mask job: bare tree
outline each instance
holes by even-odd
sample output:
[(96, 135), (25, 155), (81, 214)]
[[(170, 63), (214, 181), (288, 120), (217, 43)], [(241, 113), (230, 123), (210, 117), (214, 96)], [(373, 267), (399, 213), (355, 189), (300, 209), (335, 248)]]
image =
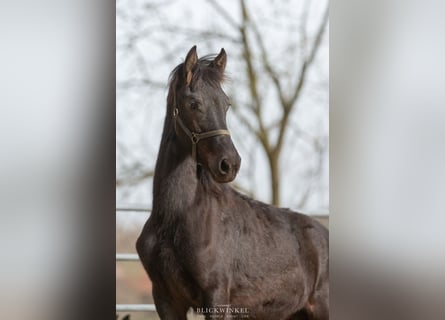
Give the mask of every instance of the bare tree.
[[(294, 178), (300, 179), (303, 185), (295, 195), (293, 206), (303, 207), (314, 190), (314, 186), (323, 182), (326, 177), (323, 173), (326, 169), (327, 141), (327, 131), (310, 132), (298, 125), (297, 110), (303, 109), (302, 102), (309, 93), (316, 95), (320, 93), (327, 95), (327, 79), (322, 79), (322, 85), (308, 85), (310, 71), (316, 72), (317, 66), (317, 54), (322, 45), (328, 22), (328, 4), (322, 0), (314, 10), (311, 0), (304, 1), (297, 12), (290, 12), (285, 5), (280, 8), (276, 2), (262, 10), (252, 2), (241, 0), (225, 3), (212, 0), (198, 2), (208, 6), (207, 14), (213, 19), (205, 25), (191, 24), (193, 11), (184, 6), (183, 19), (168, 19), (160, 13), (159, 7), (154, 4), (146, 9), (145, 14), (135, 18), (141, 26), (124, 38), (126, 43), (122, 45), (122, 50), (132, 57), (140, 70), (138, 77), (129, 77), (119, 80), (118, 87), (121, 91), (137, 90), (141, 91), (160, 90), (163, 81), (152, 76), (147, 65), (155, 62), (147, 62), (142, 49), (137, 44), (148, 39), (152, 45), (164, 50), (158, 61), (171, 67), (178, 55), (184, 52), (193, 44), (198, 43), (214, 50), (220, 49), (217, 44), (223, 43), (231, 49), (235, 73), (236, 90), (231, 91), (233, 112), (240, 126), (235, 126), (238, 134), (243, 137), (250, 136), (253, 143), (243, 143), (244, 138), (239, 140), (246, 154), (253, 155), (258, 148), (262, 150), (269, 174), (271, 202), (276, 205), (280, 205), (282, 192), (281, 183), (283, 176), (283, 157), (288, 157), (292, 139), (302, 141), (302, 148), (310, 148), (312, 161), (306, 162), (303, 175)], [(118, 187), (137, 183), (151, 177), (152, 169), (145, 164), (130, 161), (129, 165), (118, 170)], [(288, 34), (295, 36), (282, 39), (287, 43), (279, 48), (273, 45), (274, 39), (280, 32), (280, 28), (289, 28)], [(255, 182), (249, 188), (242, 181), (237, 187), (250, 194), (254, 194)], [(143, 26), (147, 17), (159, 17), (148, 26)], [(246, 170), (248, 179), (253, 181), (254, 170)], [(247, 159), (251, 166), (257, 159)], [(285, 174), (292, 174), (286, 167)], [(327, 99), (320, 102), (327, 105)], [(173, 2), (170, 9), (177, 5)]]
[[(250, 102), (246, 105), (251, 111), (257, 125), (256, 127), (252, 126), (251, 121), (243, 116), (241, 112), (237, 114), (241, 120), (256, 136), (267, 157), (269, 166), (271, 181), (272, 203), (276, 205), (280, 205), (280, 158), (282, 154), (284, 138), (289, 128), (289, 121), (291, 114), (294, 110), (304, 86), (308, 69), (312, 64), (321, 42), (328, 20), (328, 5), (325, 9), (317, 30), (315, 39), (311, 45), (308, 54), (304, 56), (300, 61), (301, 65), (295, 85), (286, 91), (283, 84), (284, 80), (290, 82), (293, 80), (280, 74), (272, 65), (261, 34), (257, 26), (257, 21), (253, 20), (246, 5), (245, 0), (240, 0), (241, 12), (242, 19), (240, 25), (236, 24), (228, 13), (215, 1), (211, 0), (210, 2), (215, 9), (222, 17), (226, 19), (238, 29), (242, 40), (242, 47), (243, 57), (246, 65), (245, 70), (249, 83), (248, 91), (250, 96)], [(272, 126), (266, 127), (264, 119), (264, 100), (262, 97), (257, 85), (260, 77), (269, 77), (275, 89), (281, 109), (281, 115), (276, 123)], [(261, 64), (261, 68), (255, 68), (253, 60), (256, 53), (260, 56)], [(276, 125), (278, 128), (278, 137), (274, 140), (272, 139), (271, 131)], [(257, 47), (260, 49), (258, 53), (254, 52), (251, 47), (251, 42), (256, 42)], [(306, 29), (301, 29), (303, 39), (307, 39)], [(304, 45), (301, 49), (306, 49), (307, 43), (305, 40)], [(303, 15), (307, 16), (307, 11), (303, 11)]]

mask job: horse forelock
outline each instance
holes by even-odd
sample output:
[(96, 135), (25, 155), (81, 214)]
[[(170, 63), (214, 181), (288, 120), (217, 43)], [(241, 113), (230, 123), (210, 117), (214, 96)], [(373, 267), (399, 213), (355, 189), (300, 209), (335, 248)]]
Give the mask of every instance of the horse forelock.
[[(216, 88), (220, 86), (222, 82), (228, 78), (225, 73), (218, 68), (211, 66), (217, 54), (212, 54), (199, 58), (197, 63), (192, 72), (191, 88), (201, 79), (211, 86)], [(168, 91), (167, 102), (168, 106), (176, 105), (176, 91), (182, 86), (181, 80), (185, 79), (184, 68), (183, 69), (184, 63), (181, 63), (174, 68), (170, 74), (168, 84)]]

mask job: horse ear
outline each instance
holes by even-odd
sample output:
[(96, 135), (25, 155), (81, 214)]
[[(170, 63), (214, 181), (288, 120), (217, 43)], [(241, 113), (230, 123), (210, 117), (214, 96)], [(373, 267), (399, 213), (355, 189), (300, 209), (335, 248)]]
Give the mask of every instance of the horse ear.
[(217, 68), (222, 72), (224, 72), (226, 65), (227, 60), (227, 56), (225, 51), (223, 47), (220, 52), (213, 62), (212, 65)]
[(198, 61), (197, 50), (197, 48), (195, 44), (190, 50), (187, 55), (184, 63), (186, 82), (187, 85), (189, 85), (191, 81), (192, 77), (192, 71)]

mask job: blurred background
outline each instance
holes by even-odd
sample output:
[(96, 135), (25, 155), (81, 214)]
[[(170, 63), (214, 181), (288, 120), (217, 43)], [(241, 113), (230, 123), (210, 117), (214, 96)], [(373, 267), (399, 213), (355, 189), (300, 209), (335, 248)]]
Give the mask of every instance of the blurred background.
[[(116, 5), (116, 70), (117, 74), (116, 191), (117, 207), (134, 208), (151, 208), (152, 179), (165, 116), (168, 77), (172, 69), (183, 61), (189, 49), (196, 43), (199, 57), (219, 52), (223, 47), (229, 56), (226, 71), (229, 78), (223, 86), (232, 103), (227, 121), (235, 145), (242, 158), (241, 170), (233, 186), (242, 192), (259, 200), (311, 214), (325, 216), (326, 224), (329, 205), (329, 105), (329, 57), (328, 2), (324, 0), (310, 1), (245, 1), (241, 0), (219, 1), (207, 0), (175, 1), (119, 0)], [(149, 284), (139, 263), (117, 262), (117, 303), (147, 303), (151, 301)], [(134, 242), (150, 212), (125, 212), (117, 212), (117, 252), (135, 252)], [(133, 315), (136, 319), (142, 315)]]
[(222, 2), (202, 0), (183, 1), (160, 1), (132, 0), (117, 2), (117, 55), (116, 59), (117, 77), (117, 203), (135, 203), (149, 206), (151, 202), (151, 182), (162, 130), (165, 113), (168, 76), (172, 69), (183, 61), (188, 50), (196, 43), (199, 56), (218, 52), (223, 46), (228, 54), (227, 73), (230, 79), (223, 87), (232, 100), (232, 108), (228, 115), (228, 123), (236, 145), (243, 159), (242, 169), (234, 185), (246, 193), (267, 202), (313, 212), (328, 212), (328, 86), (328, 54), (327, 1), (257, 1), (253, 2), (234, 0)]
[[(115, 316), (115, 297), (121, 303), (150, 302), (148, 279), (134, 262), (115, 263), (115, 253), (134, 250), (133, 234), (121, 233), (119, 228), (141, 228), (133, 221), (146, 220), (144, 214), (128, 213), (129, 219), (116, 219), (115, 196), (119, 204), (150, 205), (150, 179), (140, 183), (142, 190), (125, 194), (125, 188), (138, 188), (129, 184), (116, 190), (115, 169), (119, 180), (140, 176), (124, 174), (121, 147), (123, 137), (130, 136), (132, 157), (136, 154), (145, 171), (153, 165), (160, 132), (154, 127), (162, 124), (168, 72), (182, 61), (188, 49), (196, 43), (200, 55), (218, 51), (223, 45), (229, 54), (228, 71), (233, 78), (225, 87), (235, 103), (228, 122), (244, 162), (236, 184), (261, 199), (272, 202), (268, 163), (263, 150), (251, 155), (248, 147), (260, 145), (235, 116), (236, 102), (256, 129), (257, 123), (249, 105), (249, 90), (245, 90), (245, 67), (239, 33), (223, 12), (227, 11), (235, 23), (244, 23), (239, 1), (219, 1), (220, 9), (211, 2), (175, 2), (141, 3), (133, 1), (111, 1), (18, 0), (0, 2), (0, 202), (0, 310), (6, 319), (109, 319)], [(364, 1), (335, 0), (331, 2), (329, 15), (330, 87), (329, 111), (330, 161), (329, 201), (331, 318), (344, 320), (369, 319), (445, 319), (445, 147), (445, 93), (444, 86), (445, 26), (443, 1)], [(299, 43), (303, 1), (246, 1), (250, 21), (255, 21), (274, 70), (279, 73), (283, 92), (290, 95), (300, 74), (301, 62), (291, 44)], [(305, 171), (302, 165), (313, 166), (315, 152), (289, 129), (280, 156), (281, 175), (279, 204), (311, 213), (326, 210), (328, 203), (315, 186), (304, 202), (305, 176), (292, 175), (295, 182), (290, 185), (286, 176)], [(327, 104), (314, 102), (327, 97), (327, 90), (317, 90), (327, 72), (327, 28), (313, 62), (306, 69), (305, 84), (289, 117), (300, 132), (316, 137), (328, 127), (312, 125), (317, 117), (307, 115), (318, 110), (322, 117), (327, 117)], [(262, 97), (265, 123), (279, 118), (283, 109), (276, 102), (276, 86), (262, 62), (262, 51), (249, 21), (246, 31)], [(311, 0), (307, 23), (308, 55), (323, 16), (323, 5)], [(137, 68), (138, 49), (147, 62), (146, 79), (162, 83), (158, 90), (149, 85), (138, 86), (143, 68)], [(220, 37), (200, 37), (194, 31), (214, 32), (213, 26), (219, 26)], [(188, 26), (183, 35), (168, 31), (167, 26)], [(303, 161), (292, 153), (299, 147), (308, 158)], [(141, 275), (137, 278), (124, 271), (125, 265)], [(173, 51), (172, 61), (166, 64), (161, 57)], [(161, 50), (166, 35), (173, 41)], [(276, 129), (270, 129), (271, 140), (278, 138)], [(114, 122), (118, 121), (117, 138), (114, 131)], [(291, 169), (287, 164), (288, 158), (295, 162)], [(115, 294), (115, 279), (121, 291)]]

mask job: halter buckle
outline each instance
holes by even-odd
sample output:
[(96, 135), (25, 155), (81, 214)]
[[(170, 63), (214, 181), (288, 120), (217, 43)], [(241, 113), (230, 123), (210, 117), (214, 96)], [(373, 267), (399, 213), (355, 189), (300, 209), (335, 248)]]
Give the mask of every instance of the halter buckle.
[(193, 132), (191, 132), (191, 140), (193, 144), (197, 144), (199, 140), (198, 135), (197, 133)]

